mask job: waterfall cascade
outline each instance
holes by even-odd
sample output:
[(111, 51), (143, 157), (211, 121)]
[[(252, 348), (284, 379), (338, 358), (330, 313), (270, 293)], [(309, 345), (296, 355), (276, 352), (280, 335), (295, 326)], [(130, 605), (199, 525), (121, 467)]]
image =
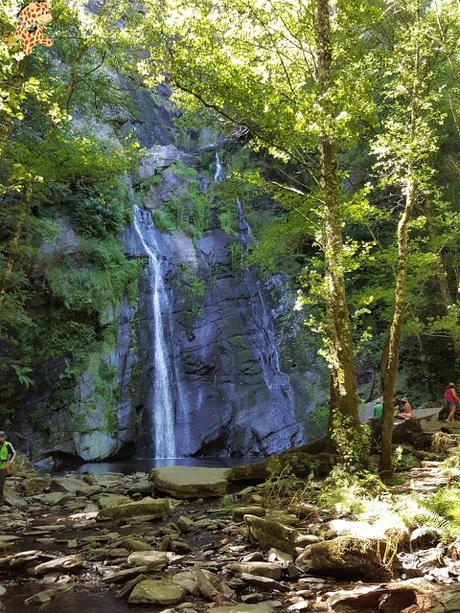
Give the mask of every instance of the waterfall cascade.
[(169, 300), (164, 288), (163, 277), (160, 261), (157, 254), (158, 250), (155, 238), (151, 215), (148, 211), (144, 211), (134, 206), (134, 228), (138, 236), (148, 258), (148, 278), (152, 313), (153, 315), (152, 352), (154, 363), (154, 378), (153, 385), (149, 395), (149, 422), (151, 440), (154, 444), (155, 458), (176, 458), (174, 405), (173, 401), (172, 388), (174, 383), (171, 379), (174, 371), (171, 367), (169, 354), (165, 339), (165, 326), (170, 315)]

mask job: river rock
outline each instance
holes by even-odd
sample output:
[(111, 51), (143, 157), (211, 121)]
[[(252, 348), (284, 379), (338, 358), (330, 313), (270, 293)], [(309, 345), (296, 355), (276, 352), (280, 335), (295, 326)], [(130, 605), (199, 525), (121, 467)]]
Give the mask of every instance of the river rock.
[(266, 511), (264, 507), (260, 506), (252, 505), (254, 506), (237, 507), (233, 510), (232, 519), (235, 521), (242, 521), (245, 514), (246, 515), (253, 515), (259, 517), (266, 516)]
[(28, 477), (22, 481), (21, 486), (23, 492), (25, 496), (33, 496), (41, 493), (50, 485), (51, 481), (50, 477)]
[(247, 573), (243, 573), (241, 576), (242, 580), (250, 584), (268, 591), (274, 590), (283, 591), (289, 591), (290, 588), (280, 583), (274, 579), (267, 577), (263, 576), (259, 576)]
[(151, 550), (153, 551), (137, 551), (133, 553), (128, 557), (127, 562), (132, 566), (147, 566), (150, 570), (155, 569), (163, 570), (169, 563), (169, 555), (165, 552)]
[(122, 539), (119, 546), (123, 547), (129, 551), (133, 552), (142, 551), (150, 551), (154, 549), (150, 544), (135, 538), (131, 537), (127, 537)]
[(97, 500), (100, 507), (102, 509), (110, 508), (125, 504), (132, 502), (132, 500), (127, 496), (116, 494), (102, 494)]
[(136, 567), (125, 569), (120, 571), (116, 571), (103, 578), (103, 583), (113, 583), (115, 584), (124, 583), (148, 571), (148, 566), (136, 566)]
[(190, 517), (186, 516), (180, 516), (177, 521), (177, 525), (181, 532), (192, 532), (195, 528), (195, 522)]
[(268, 562), (259, 562), (236, 563), (228, 564), (226, 568), (236, 574), (242, 575), (244, 573), (266, 577), (274, 579), (280, 579), (282, 574), (282, 567), (276, 564)]
[(97, 520), (108, 520), (121, 521), (136, 517), (143, 516), (153, 519), (164, 519), (170, 514), (170, 502), (168, 498), (156, 499), (147, 497), (139, 501), (134, 501), (114, 507), (110, 507), (100, 510), (97, 516)]
[(175, 466), (171, 467), (155, 469), (151, 472), (150, 477), (156, 489), (179, 499), (200, 498), (209, 498), (223, 496), (227, 490), (227, 481), (225, 477), (226, 470), (218, 468), (190, 467)]
[(244, 519), (248, 528), (248, 536), (250, 541), (255, 543), (263, 549), (270, 549), (274, 547), (284, 552), (291, 554), (295, 553), (296, 541), (299, 535), (297, 530), (284, 525), (278, 522), (257, 517), (253, 515), (245, 515)]
[(132, 604), (144, 604), (173, 605), (179, 603), (183, 598), (185, 594), (185, 589), (176, 583), (168, 579), (152, 580), (148, 579), (142, 581), (135, 586), (130, 595), (128, 601)]
[(278, 601), (267, 601), (256, 604), (250, 604), (242, 603), (237, 605), (221, 606), (215, 607), (211, 609), (212, 613), (271, 613), (281, 606), (281, 603)]
[(62, 556), (36, 566), (28, 570), (29, 574), (34, 576), (48, 574), (46, 573), (57, 571), (75, 569), (81, 567), (84, 561), (84, 557), (80, 554), (76, 554), (74, 555)]
[(101, 488), (99, 486), (89, 485), (82, 479), (72, 476), (67, 476), (65, 477), (58, 477), (52, 480), (50, 486), (50, 490), (54, 492), (62, 492), (74, 495), (75, 496), (88, 496), (88, 497), (101, 492)]
[(368, 579), (387, 579), (391, 577), (390, 569), (382, 564), (379, 548), (383, 546), (379, 540), (363, 540), (351, 537), (340, 537), (311, 545), (306, 548), (305, 553), (311, 560), (311, 569), (339, 576), (345, 576)]
[(28, 503), (12, 488), (6, 485), (5, 485), (3, 494), (5, 502), (11, 507), (15, 507), (23, 509), (27, 507)]

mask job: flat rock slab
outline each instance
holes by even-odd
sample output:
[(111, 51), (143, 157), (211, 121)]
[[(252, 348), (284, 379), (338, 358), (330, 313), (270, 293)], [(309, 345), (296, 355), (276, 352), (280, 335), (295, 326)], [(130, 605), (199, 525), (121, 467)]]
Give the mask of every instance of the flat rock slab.
[(210, 609), (214, 613), (271, 613), (281, 606), (279, 601), (267, 601), (256, 604), (248, 604), (242, 603), (237, 605), (227, 606), (220, 606)]
[(100, 511), (97, 516), (97, 520), (103, 520), (123, 521), (131, 518), (143, 516), (153, 519), (164, 519), (170, 514), (170, 503), (169, 499), (154, 499), (147, 497), (140, 501), (123, 504), (113, 507), (108, 507)]
[(152, 580), (148, 579), (140, 582), (133, 589), (129, 597), (129, 603), (168, 605), (173, 605), (179, 603), (184, 597), (186, 590), (181, 586), (168, 579)]
[(225, 495), (227, 491), (227, 481), (226, 477), (227, 469), (217, 468), (193, 467), (186, 467), (177, 466), (151, 470), (150, 478), (156, 489), (179, 499), (202, 498), (208, 498), (219, 497)]

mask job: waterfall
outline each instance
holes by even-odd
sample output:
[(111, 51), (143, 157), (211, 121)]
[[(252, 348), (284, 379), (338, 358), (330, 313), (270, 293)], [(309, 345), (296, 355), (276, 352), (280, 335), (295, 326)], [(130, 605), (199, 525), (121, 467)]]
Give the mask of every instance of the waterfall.
[(215, 165), (214, 182), (218, 182), (222, 181), (223, 177), (223, 167), (220, 161), (219, 153), (218, 152), (216, 148), (215, 155)]
[(150, 213), (134, 206), (134, 228), (148, 259), (148, 277), (151, 306), (153, 317), (152, 352), (154, 357), (154, 382), (147, 408), (150, 413), (150, 419), (151, 439), (154, 443), (156, 458), (176, 458), (175, 423), (171, 376), (174, 372), (171, 366), (168, 348), (165, 342), (165, 328), (170, 318), (170, 307), (163, 281), (163, 275), (158, 255), (158, 247), (156, 242)]

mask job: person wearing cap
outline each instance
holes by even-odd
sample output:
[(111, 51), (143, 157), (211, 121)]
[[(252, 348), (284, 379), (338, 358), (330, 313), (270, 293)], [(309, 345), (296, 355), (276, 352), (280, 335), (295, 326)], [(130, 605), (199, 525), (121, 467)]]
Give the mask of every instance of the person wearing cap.
[(447, 423), (454, 423), (455, 419), (455, 414), (459, 403), (459, 399), (455, 389), (454, 383), (449, 383), (444, 393), (444, 400), (446, 405), (449, 410), (449, 414), (446, 420)]

